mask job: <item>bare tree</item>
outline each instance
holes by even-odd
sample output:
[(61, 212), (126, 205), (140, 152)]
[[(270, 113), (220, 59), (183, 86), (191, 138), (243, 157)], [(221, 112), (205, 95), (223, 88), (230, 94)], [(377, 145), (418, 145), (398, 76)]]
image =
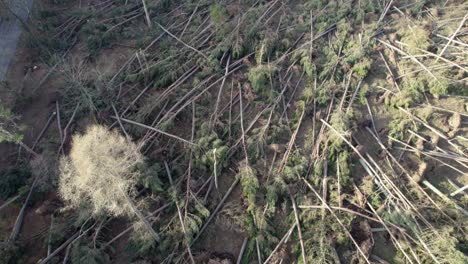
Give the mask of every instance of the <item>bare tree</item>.
[(135, 185), (139, 174), (135, 167), (139, 163), (143, 162), (143, 158), (136, 144), (119, 134), (116, 130), (110, 131), (101, 126), (93, 125), (83, 134), (73, 136), (73, 144), (69, 156), (61, 159), (60, 166), (59, 191), (62, 198), (74, 209), (84, 205), (91, 206), (95, 215), (108, 214), (115, 216), (131, 216), (136, 215), (147, 227), (155, 239), (159, 241), (159, 236), (140, 212), (133, 200), (135, 193)]

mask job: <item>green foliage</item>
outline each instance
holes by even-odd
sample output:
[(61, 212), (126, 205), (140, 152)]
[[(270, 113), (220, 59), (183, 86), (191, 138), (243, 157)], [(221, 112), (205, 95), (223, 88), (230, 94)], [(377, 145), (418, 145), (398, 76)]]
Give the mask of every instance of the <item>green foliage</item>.
[(164, 171), (158, 163), (154, 163), (153, 165), (149, 166), (149, 163), (143, 163), (138, 165), (138, 170), (140, 170), (141, 171), (138, 183), (142, 185), (146, 188), (150, 190), (154, 193), (161, 193), (164, 189), (163, 190), (163, 185), (159, 177), (158, 176)]
[(311, 82), (313, 81), (306, 81), (303, 92), (302, 92), (301, 96), (301, 100), (304, 101), (306, 106), (310, 105), (310, 104), (313, 100), (315, 95), (314, 92), (314, 84)]
[(462, 83), (456, 83), (449, 86), (448, 85), (448, 89), (447, 93), (454, 95), (456, 95), (468, 97), (468, 88), (466, 84)]
[[(130, 259), (154, 257), (164, 255), (164, 253), (177, 247), (182, 248), (186, 248), (186, 241), (191, 243), (193, 239), (200, 231), (205, 221), (210, 215), (209, 210), (202, 204), (198, 201), (195, 201), (192, 207), (189, 203), (186, 217), (184, 219), (186, 237), (183, 231), (181, 224), (175, 211), (175, 206), (173, 207), (171, 212), (176, 214), (169, 222), (165, 222), (168, 219), (161, 219), (167, 224), (164, 229), (161, 230), (161, 242), (156, 242), (153, 236), (148, 233), (146, 227), (140, 222), (134, 224), (134, 231), (131, 236), (129, 242), (126, 246), (126, 252), (130, 258)], [(173, 199), (177, 199), (177, 202), (180, 208), (183, 208), (185, 200), (179, 199), (175, 193)]]
[[(366, 195), (369, 202), (373, 207), (374, 208), (378, 208), (382, 203), (381, 192), (371, 176), (367, 176), (362, 178), (362, 184), (361, 182), (360, 188), (364, 194), (365, 195)], [(400, 217), (401, 214), (397, 213), (396, 213), (388, 217), (393, 219), (394, 216)]]
[(322, 87), (317, 87), (316, 94), (316, 101), (319, 107), (320, 106), (326, 106), (331, 99), (332, 95), (332, 90), (329, 88), (335, 84), (332, 84), (328, 83), (328, 85), (320, 86)]
[(200, 230), (203, 225), (203, 219), (197, 215), (193, 214), (189, 214), (188, 214), (186, 219), (185, 217), (185, 227), (189, 241), (190, 242), (191, 242), (193, 237), (197, 234), (198, 234)]
[(265, 99), (269, 100), (273, 100), (273, 89), (274, 88), (270, 87), (269, 88), (272, 76), (276, 71), (276, 67), (269, 65), (259, 65), (249, 69), (247, 76), (255, 92)]
[(203, 123), (200, 128), (199, 131), (200, 134), (197, 140), (197, 146), (194, 150), (195, 157), (194, 161), (194, 165), (198, 168), (203, 170), (207, 169), (214, 174), (220, 175), (223, 168), (227, 167), (227, 154), (228, 148), (222, 140), (218, 136), (215, 131), (209, 132), (209, 123)]
[(308, 158), (303, 155), (302, 154), (299, 149), (291, 153), (281, 175), (285, 181), (294, 181), (298, 179), (300, 178), (298, 177), (304, 177), (307, 169), (308, 163)]
[(197, 201), (195, 201), (195, 203), (193, 207), (188, 211), (187, 216), (185, 219), (185, 230), (187, 234), (187, 238), (191, 244), (193, 237), (198, 234), (200, 230), (204, 223), (204, 219), (207, 219), (210, 215), (210, 211), (201, 203)]
[(340, 184), (343, 186), (347, 186), (349, 182), (350, 172), (350, 153), (346, 150), (344, 150), (340, 152), (339, 151), (336, 163), (339, 165), (340, 175)]
[(17, 143), (22, 141), (23, 137), (23, 135), (19, 134), (17, 131), (21, 130), (21, 126), (20, 128), (16, 123), (18, 119), (18, 117), (14, 115), (11, 111), (0, 104), (0, 143), (4, 142), (8, 142)]
[(99, 249), (93, 248), (89, 246), (84, 242), (76, 242), (73, 246), (71, 251), (70, 260), (72, 264), (102, 264), (111, 263), (110, 257), (103, 251)]
[(408, 45), (404, 47), (409, 51), (409, 53), (413, 55), (418, 54), (420, 53), (419, 49), (425, 50), (429, 50), (428, 49), (430, 45), (430, 32), (424, 29), (423, 27), (419, 26), (409, 26), (407, 30), (402, 32), (402, 37), (401, 41), (406, 44)]
[(318, 185), (321, 180), (323, 176), (324, 168), (324, 160), (322, 159), (317, 159), (319, 160), (315, 160), (313, 166), (313, 174), (311, 174), (315, 177), (313, 178), (315, 186), (316, 185)]
[(268, 62), (270, 57), (273, 53), (276, 48), (277, 43), (277, 39), (276, 34), (272, 33), (266, 37), (262, 39), (262, 40), (258, 46), (255, 53), (255, 60), (258, 66), (265, 62)]
[(393, 116), (393, 118), (388, 125), (389, 132), (388, 132), (390, 137), (391, 136), (397, 139), (402, 140), (406, 138), (408, 131), (408, 129), (412, 129), (414, 131), (418, 131), (418, 123), (413, 122), (412, 120), (408, 118), (408, 116), (400, 112), (396, 112), (398, 113)]
[(421, 0), (416, 2), (410, 7), (410, 11), (412, 15), (415, 15), (421, 12), (421, 11), (428, 2), (430, 2), (430, 0)]
[(241, 42), (241, 39), (237, 38), (232, 42), (231, 51), (232, 49), (232, 55), (234, 59), (238, 59), (242, 57), (245, 53), (246, 50), (244, 46)]
[(429, 92), (437, 98), (441, 95), (446, 95), (448, 91), (448, 85), (447, 81), (443, 80), (432, 80), (429, 84)]
[(19, 247), (9, 242), (1, 242), (0, 245), (0, 263), (3, 264), (14, 264), (22, 262), (20, 261), (21, 251)]
[(281, 191), (278, 187), (275, 181), (273, 184), (269, 184), (265, 187), (266, 189), (266, 195), (265, 200), (266, 198), (267, 213), (269, 213), (273, 214), (276, 210), (277, 201), (279, 197), (279, 195)]
[(94, 19), (90, 19), (81, 29), (80, 33), (84, 38), (88, 49), (92, 54), (96, 53), (99, 49), (105, 48), (109, 46), (114, 36), (111, 31), (109, 34), (107, 25), (98, 21)]
[(260, 187), (258, 179), (254, 170), (248, 165), (244, 164), (239, 168), (239, 172), (238, 177), (240, 177), (240, 183), (243, 196), (247, 199), (247, 212), (251, 213), (255, 213), (256, 203), (256, 195)]
[(311, 58), (310, 50), (308, 49), (302, 48), (304, 49), (299, 49), (294, 52), (293, 54), (293, 58), (294, 60), (298, 60), (300, 65), (302, 66), (305, 72), (308, 77), (313, 77), (313, 75), (316, 70), (315, 65), (312, 63)]
[[(468, 263), (468, 256), (465, 255), (456, 248), (459, 241), (452, 236), (453, 228), (449, 227), (444, 227), (436, 232), (431, 229), (423, 231), (421, 235), (421, 239), (431, 251), (432, 255), (437, 259), (439, 263), (444, 264), (459, 264)], [(428, 254), (424, 246), (420, 246), (415, 249), (417, 253), (421, 259), (421, 263), (429, 263), (435, 260)]]
[[(63, 77), (64, 109), (72, 109), (79, 102), (82, 108), (94, 113), (108, 111), (111, 101), (120, 109), (130, 106), (125, 115), (129, 119), (148, 124), (155, 120), (164, 122), (157, 127), (164, 130), (172, 126), (186, 127), (186, 121), (191, 119), (191, 107), (179, 108), (194, 99), (195, 146), (190, 151), (193, 163), (188, 202), (174, 185), (166, 191), (162, 179), (167, 179), (163, 166), (156, 163), (140, 163), (136, 169), (138, 176), (132, 184), (131, 196), (142, 187), (172, 203), (156, 220), (161, 232), (161, 243), (156, 243), (142, 223), (134, 223), (134, 232), (128, 241), (129, 262), (138, 257), (158, 262), (184, 263), (170, 258), (162, 260), (161, 256), (187, 256), (185, 238), (191, 243), (210, 213), (194, 192), (209, 175), (220, 175), (233, 162), (226, 157), (239, 152), (233, 145), (239, 134), (236, 89), (232, 92), (232, 105), (228, 104), (229, 89), (221, 93), (222, 110), (229, 108), (229, 127), (226, 113), (219, 113), (219, 125), (203, 121), (213, 108), (214, 89), (207, 89), (201, 97), (193, 97), (223, 75), (225, 62), (229, 60), (245, 70), (231, 74), (225, 84), (249, 81), (256, 98), (244, 113), (249, 122), (261, 110), (266, 113), (253, 122), (246, 135), (248, 163), (240, 165), (238, 174), (243, 204), (237, 202), (240, 212), (233, 216), (245, 221), (235, 227), (248, 233), (249, 242), (244, 255), (244, 263), (250, 263), (256, 255), (255, 241), (259, 242), (262, 256), (267, 256), (278, 242), (276, 235), (282, 235), (294, 219), (287, 194), (292, 194), (299, 205), (322, 205), (300, 180), (308, 175), (318, 191), (322, 191), (324, 168), (329, 169), (327, 204), (336, 205), (338, 200), (352, 199), (351, 176), (352, 160), (349, 148), (341, 137), (351, 140), (355, 116), (333, 108), (329, 122), (338, 133), (327, 128), (320, 144), (322, 155), (311, 165), (310, 155), (312, 148), (303, 144), (305, 137), (315, 143), (321, 122), (315, 122), (313, 133), (310, 111), (313, 101), (317, 111), (324, 114), (332, 99), (340, 100), (351, 72), (349, 95), (353, 94), (356, 83), (367, 77), (381, 45), (373, 36), (379, 17), (386, 5), (376, 0), (346, 1), (307, 0), (300, 3), (278, 3), (250, 0), (229, 3), (225, 1), (189, 1), (185, 3), (174, 1), (147, 1), (152, 21), (161, 23), (186, 43), (203, 52), (207, 58), (200, 56), (157, 28), (137, 27), (145, 23), (140, 1), (117, 0), (107, 7), (105, 13), (96, 13), (99, 5), (87, 8), (84, 15), (63, 16), (61, 11), (43, 10), (40, 15), (49, 20), (41, 32), (63, 30), (71, 39), (78, 37), (93, 55), (101, 49), (112, 45), (116, 39), (122, 40), (124, 33), (130, 41), (121, 44), (135, 46), (140, 50), (129, 65), (124, 65), (116, 80), (109, 84), (109, 75), (98, 78), (88, 70), (90, 63), (80, 57), (78, 63), (60, 63), (58, 69)], [(339, 263), (354, 249), (344, 231), (333, 216), (323, 208), (301, 209), (299, 215), (309, 263)], [(389, 66), (397, 71), (400, 91), (387, 99), (387, 105), (409, 107), (422, 102), (427, 91), (436, 96), (446, 94), (450, 88), (460, 85), (458, 93), (464, 92), (463, 85), (447, 75), (437, 76), (437, 81), (415, 65), (407, 67), (405, 59), (388, 55)], [(422, 50), (432, 48), (428, 29), (407, 22), (408, 27), (401, 40), (409, 46), (395, 42), (392, 35), (387, 38), (404, 51), (416, 55)], [(72, 263), (106, 263), (110, 260), (103, 252), (88, 245), (84, 236), (73, 248)], [(304, 112), (304, 130), (311, 132), (306, 136), (301, 132), (285, 164), (283, 151), (275, 152), (275, 164), (268, 164), (272, 153), (266, 154), (265, 148), (273, 143), (287, 143), (290, 131), (296, 129)], [(394, 215), (381, 215), (388, 221), (408, 228), (411, 233), (408, 237), (415, 238), (414, 219), (392, 207), (399, 200), (391, 199), (385, 202)], [(407, 138), (407, 130), (417, 128), (406, 116), (392, 115), (388, 134), (399, 139)], [(433, 248), (441, 248), (454, 264), (462, 258), (451, 251), (457, 242), (449, 233), (445, 247), (436, 244), (438, 236), (418, 234)], [(365, 197), (375, 209), (384, 203), (383, 190), (369, 178), (365, 184)], [(291, 253), (285, 261), (301, 263), (302, 259), (296, 230), (282, 250)], [(0, 180), (0, 191), (4, 186), (8, 197), (18, 193), (18, 186), (24, 186), (26, 178), (9, 176)], [(53, 39), (48, 35), (39, 43), (57, 50), (66, 50), (70, 41), (61, 37)], [(385, 28), (385, 34), (394, 32), (395, 18), (401, 14), (392, 10), (392, 19), (387, 15), (379, 25)], [(333, 210), (349, 230), (356, 216), (340, 210)], [(432, 263), (424, 248), (413, 242), (421, 263)], [(280, 103), (269, 109), (264, 109), (278, 94), (280, 87), (288, 87)], [(375, 86), (362, 85), (355, 101), (365, 104), (367, 92)], [(441, 73), (438, 65), (430, 64), (427, 56), (416, 57), (435, 74)], [(402, 13), (430, 2), (402, 3)], [(72, 22), (85, 17), (70, 33), (64, 18)], [(143, 135), (144, 129), (128, 125), (131, 135)], [(81, 203), (77, 205), (79, 221), (83, 221), (82, 213), (89, 209)], [(176, 206), (187, 212), (181, 227)], [(183, 150), (170, 144), (170, 157)], [(385, 76), (384, 67), (378, 67), (375, 78)], [(187, 164), (189, 155), (181, 155), (178, 164)], [(340, 206), (362, 211), (346, 202)], [(156, 140), (146, 151), (151, 152), (151, 146), (167, 143)], [(171, 116), (171, 120), (161, 119), (158, 113)], [(272, 165), (272, 174), (266, 175), (267, 165)], [(375, 112), (378, 119), (382, 109), (378, 106)], [(145, 49), (160, 34), (155, 45)], [(352, 181), (358, 184), (361, 180), (358, 174)], [(336, 175), (338, 166), (340, 179), (338, 187)], [(184, 73), (187, 78), (174, 83)], [(426, 207), (421, 207), (421, 213), (426, 217)], [(285, 105), (289, 100), (296, 102), (293, 106)], [(270, 177), (262, 187), (264, 175)], [(425, 228), (425, 221), (420, 221), (421, 228)], [(142, 36), (128, 30), (140, 31)], [(436, 258), (443, 256), (435, 250)], [(91, 193), (97, 193), (94, 184)], [(411, 201), (419, 208), (418, 201)], [(437, 44), (447, 42), (438, 39)], [(244, 89), (251, 92), (246, 83)], [(398, 66), (394, 60), (401, 59)], [(284, 165), (279, 171), (278, 164)], [(146, 87), (144, 94), (138, 95)]]
[[(167, 58), (159, 62), (140, 69), (140, 67), (137, 72), (126, 74), (126, 80), (130, 82), (140, 82), (146, 84), (153, 82), (153, 87), (165, 87), (171, 84), (176, 80), (179, 75), (178, 66), (180, 62), (172, 56), (172, 52), (167, 52)], [(202, 68), (208, 68), (206, 63)]]
[[(307, 259), (308, 263), (327, 264), (332, 264), (341, 263), (335, 249), (329, 243), (325, 243), (322, 241), (313, 243), (315, 242), (307, 239), (307, 243), (305, 243), (307, 251)], [(302, 255), (299, 255), (297, 259), (297, 263), (303, 263)]]
[(423, 94), (426, 88), (425, 86), (425, 82), (416, 78), (407, 78), (403, 83), (402, 87), (402, 91), (398, 93), (394, 96), (388, 99), (386, 97), (386, 104), (398, 107), (398, 106), (407, 108), (411, 106), (416, 103), (420, 103), (423, 99)]
[[(334, 216), (324, 211), (324, 210), (311, 209), (309, 210), (302, 210), (299, 216), (300, 220), (303, 224), (302, 228), (303, 232), (303, 240), (305, 245), (307, 258), (309, 263), (340, 263), (336, 254), (333, 248), (349, 245), (349, 238)], [(335, 212), (342, 223), (346, 226), (350, 226), (355, 217), (350, 214), (344, 214), (339, 212)], [(298, 244), (293, 248), (293, 252), (296, 254), (298, 263), (302, 263), (301, 250)], [(315, 202), (307, 199), (306, 204), (314, 204)]]
[[(345, 143), (342, 137), (347, 138), (351, 136), (352, 119), (353, 115), (352, 110), (346, 113), (336, 110), (331, 115), (330, 120), (330, 124), (336, 131), (330, 131), (329, 130), (328, 137), (330, 144), (330, 148), (333, 150), (340, 150), (342, 145)], [(341, 136), (337, 135), (337, 131), (341, 135)]]
[(353, 71), (356, 75), (358, 79), (362, 79), (367, 76), (367, 75), (372, 63), (370, 59), (367, 58), (363, 59), (354, 65), (352, 69)]
[(6, 199), (13, 196), (13, 195), (18, 194), (19, 189), (26, 184), (28, 179), (31, 175), (30, 171), (26, 167), (20, 166), (22, 167), (15, 167), (9, 168), (2, 172), (0, 178), (0, 198), (5, 200)]
[(85, 62), (76, 57), (66, 60), (60, 59), (57, 61), (58, 65), (58, 71), (62, 74), (64, 82), (61, 92), (64, 100), (63, 105), (70, 106), (67, 114), (71, 115), (71, 113), (78, 102), (80, 103), (77, 113), (78, 117), (81, 114), (88, 112), (97, 112), (101, 109), (110, 105), (111, 105), (111, 98), (107, 95), (108, 89), (106, 82), (108, 76), (101, 75), (97, 76), (87, 73), (88, 68)]
[(223, 5), (219, 4), (214, 4), (209, 7), (210, 15), (211, 20), (215, 23), (213, 24), (218, 24), (218, 25), (224, 22), (225, 22), (228, 17), (228, 14), (226, 9)]
[(320, 79), (325, 79), (335, 71), (339, 62), (340, 58), (337, 53), (339, 51), (336, 51), (330, 48), (324, 48), (323, 52), (323, 56), (321, 56), (316, 64), (321, 66), (321, 67), (318, 72), (319, 72), (318, 77)]
[(165, 240), (162, 240), (160, 244), (155, 241), (154, 237), (148, 234), (147, 230), (141, 222), (134, 223), (133, 227), (133, 231), (129, 239), (127, 244), (125, 246), (125, 251), (128, 255), (128, 257), (132, 260), (136, 258), (144, 256), (147, 257), (153, 256), (158, 250), (159, 248), (163, 246)]
[(251, 263), (251, 260), (254, 255), (255, 257), (256, 251), (256, 244), (255, 239), (249, 239), (246, 248), (242, 257), (242, 259), (241, 263)]
[[(391, 221), (398, 221), (397, 223), (404, 226), (406, 224), (415, 233), (414, 236), (418, 239), (411, 244), (406, 240), (401, 240), (398, 242), (402, 245), (402, 249), (408, 254), (408, 252), (415, 252), (413, 256), (418, 258), (421, 263), (433, 263), (435, 262), (443, 264), (463, 264), (468, 262), (468, 257), (457, 248), (459, 241), (454, 237), (455, 233), (452, 227), (444, 226), (434, 229), (433, 228), (420, 230), (410, 215), (412, 213), (408, 213), (404, 214), (399, 214), (400, 218), (397, 219), (395, 215)], [(396, 255), (394, 260), (398, 262), (404, 261), (405, 258), (403, 252), (399, 251), (397, 255)]]
[(248, 156), (250, 161), (254, 163), (261, 157), (265, 154), (265, 147), (267, 144), (267, 134), (264, 128), (260, 127), (261, 128), (256, 128), (251, 131), (252, 135), (247, 138), (246, 143)]
[(296, 129), (299, 124), (300, 118), (302, 114), (306, 107), (306, 102), (301, 100), (300, 100), (296, 102), (296, 108), (294, 113), (291, 119), (291, 129), (294, 130)]
[(369, 85), (367, 84), (362, 84), (358, 92), (357, 100), (361, 105), (365, 105), (366, 103), (366, 97), (369, 90)]
[[(267, 115), (265, 119), (260, 119), (259, 122), (262, 126), (251, 129), (247, 138), (246, 143), (249, 160), (251, 162), (254, 164), (259, 158), (264, 157), (265, 153), (265, 148), (269, 145), (275, 143), (288, 133), (289, 129), (288, 125), (283, 122), (279, 122), (279, 116), (275, 113), (271, 113), (271, 116)], [(270, 122), (267, 122), (269, 118)]]
[(260, 249), (263, 251), (263, 255), (269, 255), (273, 247), (278, 244), (279, 240), (275, 234), (275, 226), (270, 222), (268, 220), (266, 216), (261, 208), (257, 208), (255, 215), (257, 230), (257, 238), (259, 245)]

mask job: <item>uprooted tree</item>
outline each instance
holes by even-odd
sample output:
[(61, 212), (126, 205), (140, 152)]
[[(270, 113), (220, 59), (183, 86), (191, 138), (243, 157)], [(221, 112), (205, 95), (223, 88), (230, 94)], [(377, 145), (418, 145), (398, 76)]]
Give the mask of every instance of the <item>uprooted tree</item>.
[(60, 167), (59, 192), (62, 198), (73, 208), (79, 208), (83, 206), (90, 207), (94, 215), (108, 214), (114, 216), (126, 216), (131, 217), (136, 215), (147, 227), (155, 239), (159, 241), (159, 236), (138, 209), (134, 201), (136, 192), (135, 185), (140, 173), (134, 167), (144, 161), (137, 145), (114, 130), (110, 131), (103, 126), (93, 125), (87, 129), (85, 133), (73, 136), (73, 142), (69, 156), (61, 158)]

